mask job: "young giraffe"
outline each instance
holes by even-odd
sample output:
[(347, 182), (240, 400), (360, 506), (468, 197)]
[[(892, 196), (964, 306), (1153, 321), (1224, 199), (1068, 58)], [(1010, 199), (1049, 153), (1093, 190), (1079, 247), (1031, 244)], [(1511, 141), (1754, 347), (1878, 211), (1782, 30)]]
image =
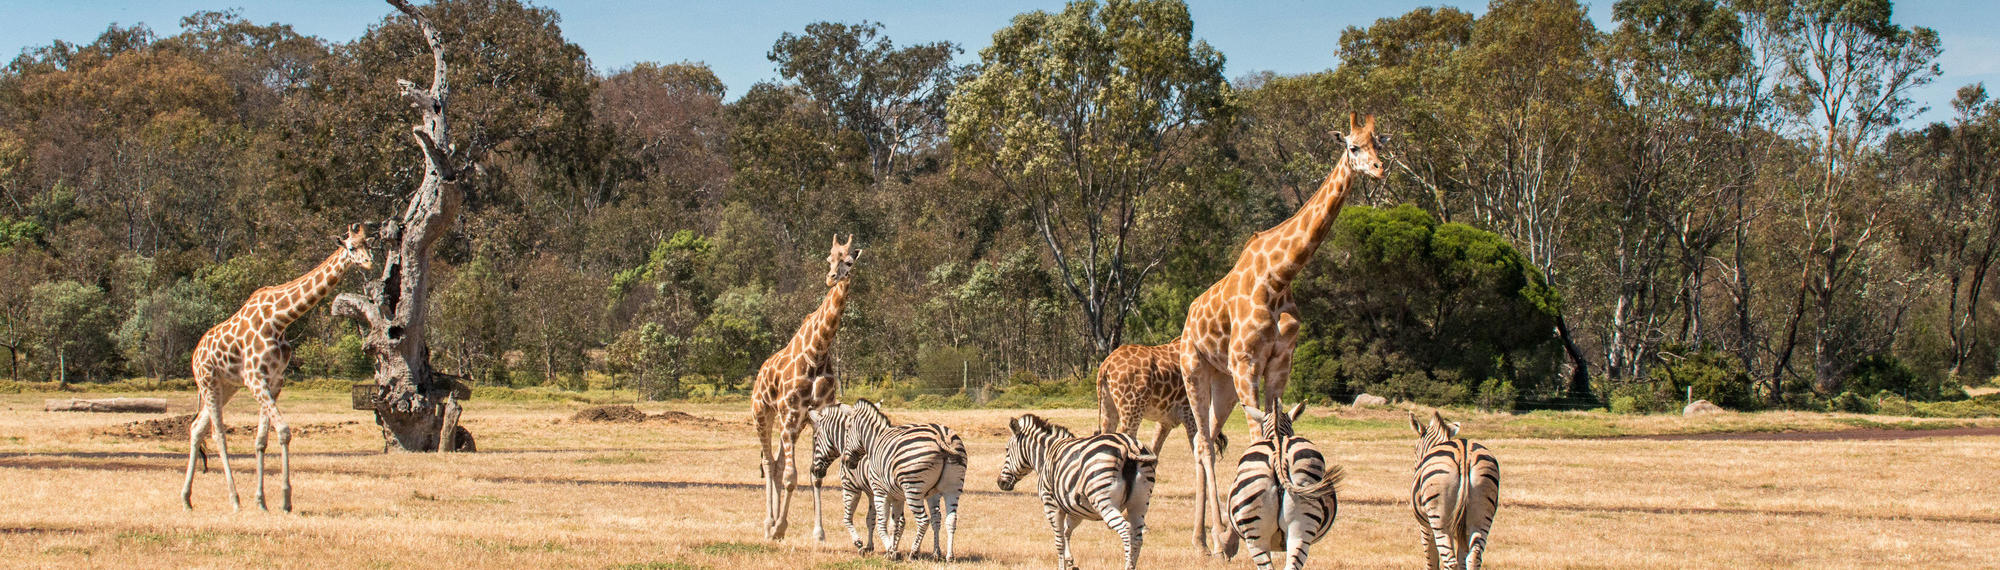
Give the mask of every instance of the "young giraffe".
[(265, 454), (270, 430), (277, 432), (283, 470), (282, 511), (292, 511), (292, 490), (289, 457), (290, 429), (275, 406), (293, 350), (284, 337), (285, 329), (328, 295), (348, 268), (372, 269), (373, 258), (366, 246), (366, 235), (362, 224), (353, 224), (339, 244), (341, 248), (308, 273), (285, 284), (258, 289), (233, 316), (205, 332), (192, 353), (192, 368), (201, 408), (191, 425), (189, 460), (182, 492), (184, 508), (191, 510), (192, 485), (198, 457), (207, 468), (201, 444), (204, 434), (212, 429), (233, 505), (240, 512), (240, 500), (229, 463), (221, 410), (241, 385), (257, 399), (261, 411), (255, 440), (258, 466), (256, 500), (260, 509), (268, 510), (265, 498)]
[[(795, 335), (785, 347), (767, 359), (759, 369), (752, 393), (753, 417), (762, 448), (760, 471), (766, 486), (767, 512), (765, 528), (769, 539), (782, 539), (786, 530), (790, 496), (796, 485), (797, 473), (794, 450), (796, 440), (809, 419), (809, 411), (837, 404), (839, 385), (832, 368), (832, 349), (848, 291), (850, 269), (862, 250), (851, 249), (851, 234), (845, 244), (835, 236), (827, 261), (829, 266), (825, 281), (830, 288), (822, 304), (805, 319)], [(824, 531), (819, 522), (820, 502), (815, 485), (815, 538), (823, 541)], [(773, 453), (771, 435), (774, 427), (780, 430), (777, 453)]]
[[(1099, 433), (1123, 433), (1136, 436), (1141, 421), (1151, 419), (1160, 425), (1150, 451), (1159, 456), (1168, 434), (1175, 428), (1184, 426), (1192, 454), (1195, 431), (1180, 368), (1181, 339), (1177, 338), (1163, 345), (1124, 345), (1111, 352), (1098, 367), (1097, 388), (1100, 416)], [(1217, 449), (1227, 449), (1227, 437), (1217, 432)]]
[[(1347, 196), (1355, 170), (1378, 179), (1385, 174), (1376, 150), (1373, 115), (1362, 120), (1349, 113), (1350, 130), (1344, 138), (1344, 155), (1311, 198), (1289, 219), (1250, 238), (1232, 269), (1191, 303), (1183, 330), (1182, 369), (1197, 434), (1198, 522), (1194, 529), (1197, 548), (1207, 547), (1211, 555), (1233, 556), (1237, 538), (1227, 524), (1215, 479), (1216, 451), (1209, 444), (1240, 401), (1270, 413), (1277, 412), (1277, 400), (1287, 385), (1299, 324), (1290, 285), (1320, 245)], [(1214, 528), (1208, 527), (1211, 513), (1215, 516)], [(1211, 530), (1216, 542), (1208, 543)]]

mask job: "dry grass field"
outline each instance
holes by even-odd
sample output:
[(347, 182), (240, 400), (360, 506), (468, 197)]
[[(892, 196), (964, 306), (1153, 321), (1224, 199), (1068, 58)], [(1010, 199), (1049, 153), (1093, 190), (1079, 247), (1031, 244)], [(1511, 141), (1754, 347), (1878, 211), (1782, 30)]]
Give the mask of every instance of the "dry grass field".
[[(580, 403), (472, 401), (465, 417), (483, 452), (465, 455), (380, 454), (377, 432), (366, 414), (346, 409), (344, 393), (299, 391), (283, 398), (295, 430), (296, 514), (255, 511), (249, 429), (232, 437), (231, 446), (246, 511), (231, 513), (220, 471), (197, 478), (194, 512), (183, 512), (177, 497), (186, 450), (184, 436), (159, 441), (107, 434), (104, 428), (152, 416), (41, 412), (42, 393), (0, 397), (0, 565), (32, 567), (225, 567), (397, 567), (433, 564), (479, 567), (684, 568), (870, 568), (896, 565), (853, 555), (837, 519), (837, 491), (828, 494), (827, 542), (814, 542), (810, 489), (795, 499), (791, 537), (774, 543), (760, 537), (761, 498), (745, 404), (643, 404), (646, 411), (688, 411), (700, 420), (613, 424), (572, 422)], [(1713, 419), (1560, 414), (1509, 416), (1462, 414), (1466, 435), (1485, 441), (1501, 459), (1505, 483), (1488, 561), (1490, 567), (1992, 567), (2000, 564), (1990, 542), (1999, 532), (2000, 436), (1988, 435), (2000, 422), (1782, 413), (1729, 415)], [(1414, 453), (1402, 410), (1317, 410), (1301, 428), (1350, 471), (1334, 533), (1312, 552), (1317, 567), (1413, 567), (1421, 564), (1417, 532), (1405, 501)], [(1044, 567), (1054, 562), (1049, 531), (1031, 492), (1000, 493), (994, 485), (1009, 410), (892, 412), (899, 421), (938, 421), (958, 428), (971, 447), (972, 461), (957, 543), (962, 567)], [(1191, 462), (1178, 436), (1164, 451), (1142, 568), (1239, 568), (1248, 563), (1205, 560), (1191, 545)], [(1078, 563), (1090, 569), (1119, 564), (1115, 537), (1101, 525), (1087, 524), (1077, 534)], [(1045, 416), (1085, 432), (1095, 423), (1091, 410), (1048, 410)], [(253, 425), (254, 407), (243, 397), (228, 408), (232, 426)], [(1858, 430), (1837, 436), (1798, 441), (1780, 431)], [(1704, 432), (1744, 432), (1692, 437), (1622, 437)], [(192, 397), (170, 392), (178, 415)]]

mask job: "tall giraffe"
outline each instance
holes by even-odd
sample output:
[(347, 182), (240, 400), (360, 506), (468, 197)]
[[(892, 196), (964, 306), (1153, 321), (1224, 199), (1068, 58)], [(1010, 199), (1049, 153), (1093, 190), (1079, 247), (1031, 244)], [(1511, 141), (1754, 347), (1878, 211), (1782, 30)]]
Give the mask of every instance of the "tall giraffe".
[[(794, 458), (794, 445), (801, 431), (810, 422), (809, 411), (838, 403), (839, 382), (832, 368), (832, 351), (851, 280), (849, 273), (861, 250), (851, 248), (853, 235), (844, 244), (835, 235), (827, 260), (829, 267), (825, 280), (829, 290), (821, 305), (809, 315), (787, 345), (764, 362), (758, 371), (752, 394), (753, 416), (762, 449), (760, 471), (766, 486), (767, 512), (765, 527), (768, 539), (782, 539), (786, 530), (790, 496), (796, 485), (797, 467)], [(818, 521), (819, 496), (815, 485), (816, 538), (823, 540), (824, 532)], [(777, 453), (773, 453), (771, 435), (773, 427), (780, 430)]]
[(255, 441), (258, 467), (256, 500), (260, 509), (268, 510), (265, 498), (265, 454), (270, 430), (277, 431), (283, 469), (282, 511), (292, 511), (292, 490), (289, 457), (290, 429), (276, 406), (293, 349), (283, 336), (286, 328), (330, 294), (348, 268), (372, 269), (373, 257), (366, 245), (366, 235), (362, 224), (353, 224), (339, 244), (340, 248), (307, 274), (284, 284), (256, 290), (234, 315), (204, 333), (194, 350), (191, 363), (201, 409), (190, 426), (190, 455), (182, 492), (184, 508), (192, 510), (191, 493), (197, 458), (206, 459), (200, 444), (205, 433), (212, 430), (234, 508), (240, 511), (240, 500), (229, 463), (221, 410), (239, 387), (246, 388), (257, 399), (260, 411)]
[[(1226, 522), (1215, 479), (1216, 451), (1212, 442), (1239, 401), (1268, 413), (1278, 412), (1277, 400), (1287, 386), (1299, 323), (1290, 285), (1320, 245), (1346, 198), (1356, 171), (1378, 179), (1385, 174), (1376, 150), (1373, 115), (1362, 120), (1350, 112), (1348, 133), (1344, 137), (1344, 154), (1314, 194), (1287, 220), (1250, 238), (1232, 269), (1191, 303), (1183, 330), (1181, 364), (1196, 430), (1198, 493), (1195, 538), (1198, 548), (1207, 547), (1211, 555), (1233, 555), (1237, 538)], [(1210, 529), (1209, 514), (1216, 516)], [(1208, 542), (1211, 530), (1216, 542)]]

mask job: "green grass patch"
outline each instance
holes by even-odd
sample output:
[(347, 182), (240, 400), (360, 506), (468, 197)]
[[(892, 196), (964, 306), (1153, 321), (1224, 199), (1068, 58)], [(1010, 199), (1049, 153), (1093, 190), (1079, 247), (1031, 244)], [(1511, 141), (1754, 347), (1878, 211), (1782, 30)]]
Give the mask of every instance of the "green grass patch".
[(771, 546), (766, 544), (724, 541), (699, 544), (693, 547), (694, 551), (707, 555), (720, 557), (761, 554), (768, 554), (777, 551)]

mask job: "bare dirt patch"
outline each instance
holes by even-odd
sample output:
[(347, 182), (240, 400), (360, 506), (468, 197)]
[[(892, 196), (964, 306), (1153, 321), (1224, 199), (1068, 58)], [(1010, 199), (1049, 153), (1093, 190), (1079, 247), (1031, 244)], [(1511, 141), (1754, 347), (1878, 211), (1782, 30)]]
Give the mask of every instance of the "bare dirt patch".
[[(136, 421), (94, 430), (94, 434), (130, 439), (151, 440), (185, 440), (189, 435), (194, 414), (185, 414), (176, 416)], [(340, 431), (361, 424), (357, 419), (342, 422), (305, 424), (294, 426), (293, 435), (300, 437), (308, 437), (313, 435)], [(228, 434), (254, 434), (255, 424), (246, 426), (225, 426)]]

